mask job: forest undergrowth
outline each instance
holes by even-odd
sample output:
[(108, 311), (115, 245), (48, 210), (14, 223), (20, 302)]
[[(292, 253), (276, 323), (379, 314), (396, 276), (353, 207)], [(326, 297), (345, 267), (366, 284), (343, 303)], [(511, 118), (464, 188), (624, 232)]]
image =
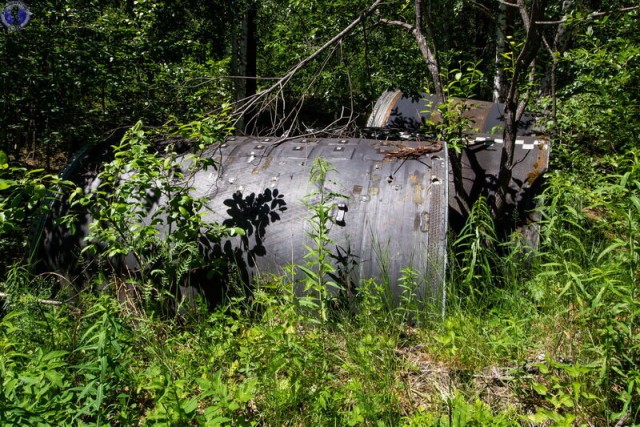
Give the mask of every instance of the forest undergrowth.
[[(2, 95), (0, 101), (0, 398), (0, 426), (166, 425), (243, 426), (640, 426), (640, 151), (638, 5), (628, 0), (597, 2), (522, 1), (505, 2), (257, 1), (69, 1), (32, 4), (33, 17), (0, 36)], [(266, 114), (244, 122), (274, 135), (294, 117), (298, 129), (318, 134), (323, 117), (361, 125), (376, 96), (393, 87), (411, 95), (439, 85), (450, 101), (436, 107), (442, 119), (435, 135), (448, 142), (454, 163), (465, 133), (473, 127), (457, 97), (522, 102), (550, 138), (552, 164), (539, 199), (539, 245), (531, 248), (518, 233), (505, 237), (494, 224), (491, 207), (482, 199), (472, 206), (464, 229), (448, 238), (447, 300), (445, 316), (411, 297), (420, 272), (404, 269), (399, 301), (391, 301), (388, 280), (366, 280), (344, 290), (331, 259), (334, 246), (327, 223), (342, 195), (323, 190), (331, 163), (316, 161), (309, 177), (307, 256), (303, 265), (289, 266), (282, 276), (262, 276), (249, 293), (230, 264), (203, 255), (203, 242), (257, 238), (258, 229), (204, 220), (209, 200), (192, 190), (195, 174), (217, 166), (206, 150), (215, 149), (242, 120), (221, 104), (257, 92), (264, 105), (247, 104)], [(66, 203), (59, 225), (88, 232), (80, 258), (81, 275), (34, 272), (38, 230), (54, 199)], [(113, 159), (103, 162), (93, 190), (86, 192), (52, 172), (104, 137), (115, 143)], [(215, 306), (179, 295), (180, 287), (202, 272), (224, 300)], [(280, 195), (269, 189), (269, 215), (276, 219), (285, 207)], [(114, 262), (128, 256), (138, 269), (115, 275)], [(26, 2), (6, 2), (5, 18), (11, 10), (31, 18)], [(424, 61), (432, 47), (441, 77)], [(149, 198), (165, 201), (150, 211)], [(363, 13), (373, 4), (379, 9), (369, 16)], [(507, 24), (519, 10), (523, 20)]]
[[(373, 280), (362, 282), (349, 305), (338, 304), (321, 279), (330, 270), (323, 256), (331, 241), (322, 228), (325, 205), (308, 205), (316, 242), (304, 267), (308, 294), (298, 296), (290, 277), (263, 277), (250, 298), (231, 298), (211, 311), (204, 303), (183, 305), (174, 312), (163, 310), (172, 295), (122, 292), (129, 285), (120, 278), (100, 276), (99, 292), (84, 292), (58, 305), (43, 300), (64, 298), (65, 290), (47, 276), (33, 276), (25, 266), (11, 265), (1, 290), (7, 293), (0, 319), (0, 425), (401, 425), (416, 426), (509, 425), (635, 425), (640, 418), (640, 300), (637, 295), (640, 276), (640, 152), (631, 148), (623, 154), (606, 156), (575, 171), (550, 171), (541, 201), (540, 245), (536, 250), (523, 244), (517, 234), (507, 241), (498, 239), (486, 202), (477, 202), (463, 231), (451, 239), (447, 308), (444, 320), (409, 297), (390, 305), (386, 286)], [(312, 179), (321, 179), (329, 166), (318, 164)], [(411, 290), (412, 271), (406, 271), (402, 285)], [(144, 140), (144, 132), (134, 131), (130, 144)], [(157, 272), (150, 272), (147, 279), (158, 284)]]

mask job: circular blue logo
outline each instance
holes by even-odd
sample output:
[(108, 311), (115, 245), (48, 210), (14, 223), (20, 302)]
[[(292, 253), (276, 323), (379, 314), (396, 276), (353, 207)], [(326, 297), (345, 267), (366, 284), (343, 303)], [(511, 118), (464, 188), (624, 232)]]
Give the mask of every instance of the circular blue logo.
[(31, 13), (27, 5), (22, 0), (12, 0), (5, 3), (4, 7), (2, 9), (2, 15), (0, 15), (0, 20), (5, 28), (12, 30), (22, 29), (27, 25), (31, 17)]

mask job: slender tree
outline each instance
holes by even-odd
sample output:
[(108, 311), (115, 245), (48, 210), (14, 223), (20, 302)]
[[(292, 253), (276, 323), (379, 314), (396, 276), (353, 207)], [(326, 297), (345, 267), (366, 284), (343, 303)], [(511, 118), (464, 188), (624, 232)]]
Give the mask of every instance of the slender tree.
[(382, 19), (381, 22), (408, 30), (415, 38), (418, 47), (426, 63), (431, 76), (435, 97), (444, 103), (444, 93), (441, 78), (441, 71), (439, 65), (434, 33), (432, 29), (432, 26), (424, 12), (425, 7), (422, 0), (415, 0), (414, 8), (415, 10), (415, 20), (413, 25), (403, 21)]
[(548, 0), (532, 0), (528, 8), (524, 0), (518, 0), (517, 5), (526, 33), (525, 41), (515, 57), (511, 72), (511, 79), (505, 101), (504, 118), (505, 124), (503, 148), (498, 179), (498, 187), (492, 205), (493, 215), (498, 218), (504, 213), (508, 199), (508, 191), (511, 183), (514, 161), (515, 146), (518, 124), (523, 115), (529, 99), (529, 92), (521, 97), (520, 88), (527, 76), (529, 69), (536, 57), (542, 43), (543, 34), (542, 27), (539, 22), (544, 20), (544, 15)]

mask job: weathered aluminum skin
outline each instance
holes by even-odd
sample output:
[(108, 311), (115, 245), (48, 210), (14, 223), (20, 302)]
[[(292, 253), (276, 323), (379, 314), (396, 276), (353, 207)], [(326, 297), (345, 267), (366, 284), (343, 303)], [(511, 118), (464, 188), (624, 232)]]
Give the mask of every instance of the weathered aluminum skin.
[[(189, 180), (194, 196), (209, 198), (205, 219), (244, 229), (246, 235), (204, 245), (203, 249), (211, 259), (225, 259), (233, 264), (233, 269), (249, 285), (261, 274), (284, 274), (288, 265), (306, 263), (305, 256), (314, 245), (308, 234), (311, 230), (309, 220), (313, 213), (306, 204), (318, 201), (306, 196), (319, 189), (309, 184), (309, 173), (313, 160), (318, 157), (326, 158), (336, 170), (328, 173), (323, 189), (344, 196), (335, 199), (328, 237), (333, 241), (327, 246), (337, 273), (328, 279), (343, 283), (348, 292), (357, 292), (353, 287), (362, 279), (373, 278), (387, 284), (397, 300), (403, 290), (398, 286), (405, 269), (413, 269), (418, 277), (415, 293), (418, 298), (437, 307), (444, 307), (444, 284), (448, 214), (447, 158), (445, 149), (425, 142), (364, 139), (292, 139), (284, 141), (266, 138), (234, 137), (203, 154), (216, 160), (219, 168), (197, 171)], [(73, 236), (51, 222), (44, 228), (40, 269), (73, 274), (75, 260), (76, 273), (87, 266), (77, 266), (77, 256), (90, 219), (85, 217), (78, 233)], [(91, 161), (91, 152), (73, 162), (74, 170), (67, 175), (87, 189), (97, 187), (96, 175), (100, 165)], [(123, 259), (121, 268), (137, 269), (133, 259)], [(199, 284), (207, 288), (225, 285), (208, 282)], [(57, 210), (63, 214), (64, 206)]]
[[(463, 100), (469, 109), (464, 113), (471, 121), (471, 127), (466, 146), (461, 150), (462, 176), (465, 191), (472, 203), (482, 196), (489, 198), (495, 195), (503, 146), (502, 136), (504, 125), (504, 104), (473, 100)], [(533, 117), (526, 114), (519, 127), (514, 152), (514, 167), (507, 203), (515, 207), (520, 227), (534, 220), (532, 212), (536, 205), (534, 198), (539, 194), (543, 175), (549, 166), (550, 145), (544, 137), (536, 136)], [(408, 132), (425, 131), (427, 121), (439, 122), (439, 115), (435, 109), (437, 103), (434, 95), (422, 94), (418, 97), (409, 97), (398, 91), (384, 92), (378, 100), (368, 120), (367, 126), (395, 129)], [(450, 220), (454, 228), (460, 228), (464, 222), (466, 214), (460, 203), (460, 195), (456, 193), (451, 170), (449, 176), (449, 190)], [(531, 230), (521, 229), (525, 233)], [(531, 244), (536, 245), (533, 238)]]
[(304, 204), (318, 202), (318, 197), (310, 199), (307, 195), (320, 189), (309, 184), (310, 167), (315, 158), (322, 157), (330, 162), (336, 170), (328, 174), (324, 183), (324, 191), (345, 196), (335, 198), (329, 237), (333, 242), (328, 248), (337, 271), (337, 280), (347, 285), (358, 283), (360, 279), (375, 278), (387, 281), (397, 297), (402, 290), (397, 286), (403, 269), (413, 268), (419, 277), (417, 292), (418, 297), (441, 305), (444, 299), (443, 288), (446, 254), (447, 214), (447, 159), (444, 150), (413, 158), (399, 158), (392, 155), (405, 147), (420, 147), (425, 143), (386, 141), (363, 139), (297, 139), (281, 142), (271, 138), (229, 138), (223, 146), (209, 153), (222, 165), (217, 173), (202, 172), (195, 175), (195, 195), (210, 198), (211, 213), (205, 218), (232, 226), (240, 226), (246, 228), (247, 236), (234, 238), (225, 242), (223, 252), (228, 254), (242, 252), (238, 267), (250, 276), (260, 272), (282, 274), (286, 265), (306, 263), (305, 256), (313, 243), (309, 237), (311, 210)]
[[(423, 93), (413, 97), (406, 95), (400, 91), (389, 91), (382, 94), (376, 102), (367, 123), (368, 127), (382, 127), (402, 129), (412, 132), (420, 130), (427, 121), (432, 121), (436, 123), (440, 120), (436, 108), (439, 102), (434, 95)], [(482, 133), (501, 134), (504, 129), (504, 104), (475, 100), (459, 100), (469, 108), (463, 114), (471, 120), (472, 133)], [(531, 135), (535, 132), (534, 121), (531, 115), (525, 114), (518, 129), (518, 135), (523, 136)]]

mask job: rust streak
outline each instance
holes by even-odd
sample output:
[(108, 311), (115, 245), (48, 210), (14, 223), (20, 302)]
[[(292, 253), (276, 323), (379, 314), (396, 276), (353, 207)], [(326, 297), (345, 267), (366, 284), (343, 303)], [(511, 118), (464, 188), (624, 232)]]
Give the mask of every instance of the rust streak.
[(417, 183), (414, 187), (413, 196), (413, 200), (416, 205), (420, 205), (424, 203), (423, 190), (422, 192), (423, 188), (422, 185)]

